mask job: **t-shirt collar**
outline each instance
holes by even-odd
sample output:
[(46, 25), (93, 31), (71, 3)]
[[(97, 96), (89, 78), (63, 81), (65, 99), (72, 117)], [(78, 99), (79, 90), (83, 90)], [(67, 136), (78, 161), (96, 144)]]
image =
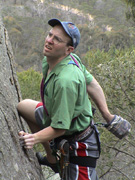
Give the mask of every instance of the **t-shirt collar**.
[[(49, 75), (53, 74), (53, 73), (57, 75), (61, 72), (62, 68), (66, 65), (68, 65), (68, 63), (70, 60), (70, 56), (69, 55), (67, 56), (61, 61), (57, 64), (56, 65), (52, 70)], [(44, 67), (45, 73), (48, 69), (48, 62), (45, 67), (44, 65)], [(46, 60), (46, 57), (45, 58)]]

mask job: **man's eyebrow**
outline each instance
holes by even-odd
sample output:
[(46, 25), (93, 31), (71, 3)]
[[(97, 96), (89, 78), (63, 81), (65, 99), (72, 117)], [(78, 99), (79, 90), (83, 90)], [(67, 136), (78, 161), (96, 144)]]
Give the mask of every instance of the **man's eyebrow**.
[[(62, 38), (56, 35), (54, 35), (54, 37), (62, 41)], [(52, 34), (52, 33), (51, 32), (51, 34)]]
[[(63, 41), (62, 38), (56, 35), (54, 35), (54, 38), (58, 39), (59, 41)], [(50, 29), (49, 34), (52, 35), (54, 34), (52, 33)]]

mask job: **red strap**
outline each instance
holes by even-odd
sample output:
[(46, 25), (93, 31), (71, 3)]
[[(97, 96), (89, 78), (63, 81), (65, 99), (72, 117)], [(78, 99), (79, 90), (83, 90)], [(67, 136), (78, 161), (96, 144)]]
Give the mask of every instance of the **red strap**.
[[(44, 98), (44, 89), (45, 87), (44, 82), (44, 77), (41, 82), (40, 91), (42, 101), (44, 109), (47, 115), (49, 116), (47, 109), (45, 105)], [(46, 83), (46, 85), (47, 85), (47, 84)]]
[(36, 107), (37, 108), (44, 105), (43, 104), (42, 102), (41, 102), (39, 102)]

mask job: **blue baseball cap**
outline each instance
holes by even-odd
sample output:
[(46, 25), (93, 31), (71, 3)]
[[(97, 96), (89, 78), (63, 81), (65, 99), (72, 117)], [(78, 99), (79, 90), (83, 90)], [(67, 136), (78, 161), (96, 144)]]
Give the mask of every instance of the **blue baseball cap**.
[(53, 27), (57, 25), (61, 25), (64, 29), (67, 34), (71, 37), (73, 43), (73, 47), (76, 48), (80, 41), (80, 33), (78, 28), (71, 22), (61, 22), (60, 20), (56, 19), (50, 19), (48, 22), (49, 25)]

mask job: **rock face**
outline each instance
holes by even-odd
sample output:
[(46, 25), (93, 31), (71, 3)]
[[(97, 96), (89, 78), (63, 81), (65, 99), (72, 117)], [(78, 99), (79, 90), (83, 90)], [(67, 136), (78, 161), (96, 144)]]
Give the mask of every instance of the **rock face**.
[(22, 122), (20, 118), (18, 115), (16, 108), (17, 103), (20, 101), (21, 97), (19, 89), (19, 87), (15, 70), (12, 49), (8, 38), (8, 34), (2, 22), (1, 17), (0, 19), (0, 179), (3, 180), (44, 180), (43, 175), (40, 167), (35, 157), (34, 152), (33, 150), (26, 150), (21, 147), (19, 141), (18, 132), (21, 130), (26, 130), (26, 126), (23, 121)]

